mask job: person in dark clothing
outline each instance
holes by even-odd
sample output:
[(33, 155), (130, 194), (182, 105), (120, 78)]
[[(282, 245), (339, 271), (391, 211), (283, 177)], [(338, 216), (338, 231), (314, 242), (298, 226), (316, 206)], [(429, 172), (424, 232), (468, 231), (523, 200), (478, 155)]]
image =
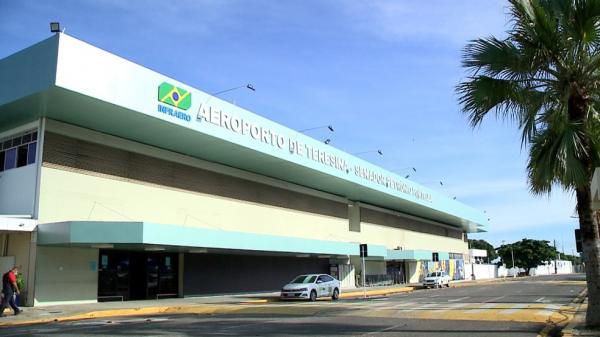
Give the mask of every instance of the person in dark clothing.
[(2, 277), (2, 302), (0, 306), (0, 316), (2, 316), (5, 309), (9, 306), (13, 309), (14, 315), (18, 315), (22, 310), (18, 308), (15, 299), (15, 294), (21, 294), (17, 284), (16, 279), (16, 275), (18, 272), (18, 267), (14, 266), (12, 269), (5, 273)]

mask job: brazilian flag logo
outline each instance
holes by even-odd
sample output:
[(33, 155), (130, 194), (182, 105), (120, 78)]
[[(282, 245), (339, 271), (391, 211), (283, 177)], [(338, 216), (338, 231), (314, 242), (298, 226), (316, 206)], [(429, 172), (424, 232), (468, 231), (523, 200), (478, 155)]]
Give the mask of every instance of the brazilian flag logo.
[(179, 88), (164, 81), (158, 88), (158, 99), (159, 101), (183, 110), (189, 109), (191, 105), (191, 93), (181, 88)]

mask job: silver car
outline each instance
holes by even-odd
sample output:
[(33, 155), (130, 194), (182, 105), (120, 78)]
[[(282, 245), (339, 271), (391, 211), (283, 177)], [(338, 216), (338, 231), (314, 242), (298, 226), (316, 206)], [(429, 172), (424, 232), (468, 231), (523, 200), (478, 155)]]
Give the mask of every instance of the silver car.
[(330, 297), (334, 300), (338, 300), (340, 293), (340, 282), (332, 276), (325, 274), (308, 274), (296, 276), (296, 278), (282, 288), (280, 297), (283, 299), (307, 299), (314, 302), (318, 297)]
[(432, 272), (427, 275), (424, 279), (423, 284), (424, 287), (427, 288), (431, 287), (440, 288), (444, 286), (450, 287), (450, 281), (451, 279), (447, 273), (443, 271), (435, 271), (437, 272)]

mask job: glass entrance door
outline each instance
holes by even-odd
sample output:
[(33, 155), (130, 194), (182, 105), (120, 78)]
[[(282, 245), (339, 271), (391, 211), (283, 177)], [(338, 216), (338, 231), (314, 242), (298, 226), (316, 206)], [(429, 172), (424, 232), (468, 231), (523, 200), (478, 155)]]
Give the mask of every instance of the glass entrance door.
[(138, 300), (143, 299), (157, 299), (178, 296), (178, 255), (174, 253), (104, 250), (100, 250), (99, 259), (98, 286), (98, 301)]

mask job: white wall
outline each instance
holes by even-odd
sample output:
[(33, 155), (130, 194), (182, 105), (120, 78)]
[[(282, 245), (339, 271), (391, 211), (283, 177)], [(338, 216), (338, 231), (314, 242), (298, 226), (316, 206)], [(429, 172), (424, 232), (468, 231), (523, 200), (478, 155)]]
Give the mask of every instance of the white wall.
[(497, 278), (499, 274), (498, 273), (498, 266), (491, 264), (465, 264), (465, 279), (472, 280), (474, 275), (474, 280), (488, 279)]
[(541, 265), (537, 267), (530, 270), (530, 276), (543, 275), (548, 275), (557, 273), (560, 274), (568, 274), (574, 272), (573, 267), (571, 261), (558, 260), (560, 261), (556, 261), (557, 268), (555, 272), (555, 261), (551, 261), (547, 264)]
[(36, 278), (35, 306), (41, 305), (64, 304), (87, 303), (97, 302), (97, 293), (98, 275), (97, 271), (98, 249), (52, 247), (38, 246), (38, 256)]
[(33, 164), (22, 167), (11, 169), (6, 171), (0, 172), (0, 214), (21, 215), (28, 215), (32, 216), (34, 213), (34, 209), (36, 185), (37, 165)]

